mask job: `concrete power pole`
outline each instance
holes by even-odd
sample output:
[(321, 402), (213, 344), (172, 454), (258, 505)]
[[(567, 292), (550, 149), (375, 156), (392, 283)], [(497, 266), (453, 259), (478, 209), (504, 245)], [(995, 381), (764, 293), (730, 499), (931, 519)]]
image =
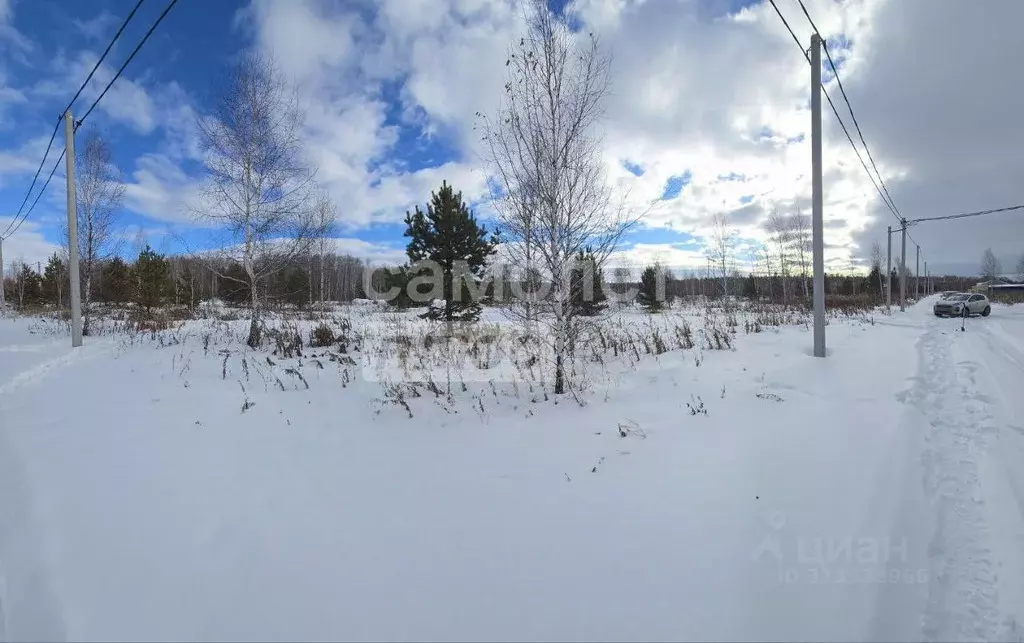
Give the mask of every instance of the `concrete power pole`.
[(74, 121), (70, 109), (64, 114), (65, 124), (66, 148), (65, 154), (67, 183), (67, 203), (69, 260), (71, 315), (72, 347), (80, 347), (82, 343), (81, 295), (80, 286), (77, 226), (77, 209), (75, 175)]
[(915, 244), (916, 246), (916, 254), (915, 277), (915, 298), (920, 298), (920, 246)]
[(906, 251), (907, 225), (906, 219), (901, 219), (901, 255), (900, 278), (900, 308), (901, 312), (905, 312), (906, 304)]
[(0, 236), (0, 311), (5, 307), (4, 280), (4, 272), (3, 249), (3, 238)]
[(891, 226), (888, 226), (887, 243), (887, 265), (885, 281), (886, 310), (889, 312), (891, 305), (891, 256), (892, 244), (891, 237), (892, 231)]
[(811, 85), (812, 133), (812, 230), (813, 262), (814, 357), (826, 357), (825, 318), (825, 296), (823, 242), (823, 208), (822, 149), (821, 108), (821, 52), (822, 46), (818, 35), (815, 33), (811, 35)]
[(924, 268), (925, 282), (923, 292), (924, 296), (929, 296), (929, 276), (927, 262), (925, 259), (924, 264)]

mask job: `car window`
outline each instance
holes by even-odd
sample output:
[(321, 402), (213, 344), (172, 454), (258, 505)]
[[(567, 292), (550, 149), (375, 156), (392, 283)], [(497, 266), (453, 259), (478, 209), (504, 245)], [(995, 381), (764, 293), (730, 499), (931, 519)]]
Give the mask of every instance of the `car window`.
[(961, 294), (959, 295), (955, 295), (949, 298), (949, 300), (954, 301), (965, 301), (969, 298), (967, 297), (969, 296)]
[(973, 295), (970, 301), (979, 301), (983, 298), (982, 297), (981, 295)]

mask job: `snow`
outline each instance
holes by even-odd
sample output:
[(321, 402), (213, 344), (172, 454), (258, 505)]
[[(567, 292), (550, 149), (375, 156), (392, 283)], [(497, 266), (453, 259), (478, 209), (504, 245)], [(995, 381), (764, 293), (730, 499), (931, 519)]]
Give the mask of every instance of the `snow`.
[[(63, 326), (29, 319), (0, 319), (0, 639), (147, 640), (1020, 640), (1024, 634), (1024, 350), (1024, 307), (995, 306), (989, 319), (935, 320), (927, 299), (900, 315), (830, 319), (827, 360), (810, 357), (811, 333), (801, 321), (747, 335), (742, 314), (730, 350), (708, 350), (702, 333), (716, 324), (694, 311), (654, 316), (624, 310), (606, 328), (607, 338), (639, 337), (688, 322), (697, 347), (595, 363), (583, 407), (570, 396), (557, 397), (519, 370), (498, 368), (496, 383), (478, 373), (431, 395), (422, 374), (452, 363), (446, 342), (423, 344), (432, 322), (359, 305), (344, 313), (362, 338), (359, 352), (303, 347), (301, 358), (244, 348), (246, 321), (191, 321), (164, 333), (115, 334), (94, 338), (72, 351)], [(409, 338), (409, 363), (382, 376), (372, 352), (393, 368), (405, 358), (387, 342), (396, 335)], [(500, 338), (509, 325), (489, 309), (484, 324), (498, 334), (495, 351), (515, 344)], [(385, 392), (407, 376), (403, 397), (408, 410)], [(435, 360), (417, 371), (417, 351)]]

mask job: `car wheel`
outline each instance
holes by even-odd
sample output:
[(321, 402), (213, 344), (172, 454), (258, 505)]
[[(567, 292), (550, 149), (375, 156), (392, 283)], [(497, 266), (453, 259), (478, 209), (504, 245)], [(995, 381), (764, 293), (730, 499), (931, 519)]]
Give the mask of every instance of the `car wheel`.
[(991, 306), (986, 306), (982, 312), (982, 316), (986, 317), (990, 315), (991, 310)]

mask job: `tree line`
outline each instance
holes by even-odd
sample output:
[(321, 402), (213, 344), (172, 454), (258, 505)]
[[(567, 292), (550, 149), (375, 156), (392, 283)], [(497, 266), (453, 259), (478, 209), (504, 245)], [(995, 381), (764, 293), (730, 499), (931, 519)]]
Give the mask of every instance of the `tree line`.
[[(92, 303), (120, 305), (134, 303), (148, 310), (162, 306), (182, 306), (193, 310), (200, 302), (219, 299), (231, 305), (243, 307), (249, 303), (250, 295), (243, 266), (233, 261), (215, 262), (186, 255), (163, 255), (146, 245), (132, 261), (118, 256), (100, 259), (80, 269), (83, 294), (83, 319), (91, 316)], [(324, 255), (309, 253), (279, 267), (259, 283), (259, 296), (272, 307), (285, 305), (304, 307), (327, 301), (346, 302), (365, 296), (361, 283), (366, 262), (350, 255), (330, 253)], [(23, 310), (43, 305), (62, 309), (70, 306), (68, 287), (68, 264), (65, 252), (54, 252), (46, 263), (34, 266), (18, 260), (4, 278), (6, 300)]]

